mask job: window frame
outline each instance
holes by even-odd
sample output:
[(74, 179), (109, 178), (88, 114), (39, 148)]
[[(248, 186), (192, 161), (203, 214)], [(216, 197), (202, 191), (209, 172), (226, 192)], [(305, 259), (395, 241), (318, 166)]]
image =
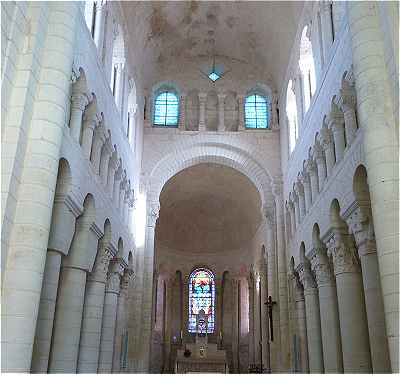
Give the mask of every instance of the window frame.
[[(248, 94), (247, 94), (244, 100), (243, 106), (244, 114), (244, 126), (246, 130), (265, 130), (270, 129), (271, 105), (271, 100), (269, 100), (269, 96), (267, 95), (263, 92), (256, 91), (252, 91)], [(260, 97), (265, 100), (266, 108), (266, 126), (264, 127), (258, 127), (257, 124), (257, 109), (255, 110), (256, 116), (255, 121), (256, 119), (256, 127), (250, 127), (247, 125), (247, 121), (246, 106), (248, 103), (248, 99), (253, 96), (256, 97)], [(257, 107), (257, 101), (254, 102), (254, 105), (256, 109)]]
[[(152, 115), (152, 125), (153, 127), (162, 128), (176, 128), (179, 126), (180, 114), (180, 99), (179, 95), (176, 90), (169, 87), (162, 87), (155, 92), (153, 96)], [(174, 95), (177, 101), (176, 122), (177, 123), (171, 124), (167, 124), (166, 121), (168, 113), (166, 109), (166, 113), (164, 117), (165, 122), (166, 123), (162, 124), (155, 123), (156, 113), (157, 99), (158, 99), (160, 95), (165, 94), (165, 93)], [(165, 102), (168, 103), (168, 101)], [(168, 104), (167, 107), (168, 109)]]
[[(216, 315), (215, 317), (216, 307), (216, 286), (214, 273), (209, 269), (205, 267), (196, 267), (190, 274), (188, 284), (188, 300), (187, 298), (188, 306), (188, 316), (187, 314), (188, 320), (187, 329), (188, 333), (192, 334), (196, 334), (195, 328), (191, 327), (191, 317), (197, 315), (191, 313), (192, 297), (192, 293), (191, 289), (192, 285), (192, 280), (198, 272), (203, 271), (207, 273), (211, 281), (211, 288), (210, 292), (211, 296), (210, 295), (211, 301), (211, 330), (207, 330), (207, 334), (212, 334), (216, 331), (215, 328), (215, 323)], [(209, 323), (210, 325), (210, 320)]]

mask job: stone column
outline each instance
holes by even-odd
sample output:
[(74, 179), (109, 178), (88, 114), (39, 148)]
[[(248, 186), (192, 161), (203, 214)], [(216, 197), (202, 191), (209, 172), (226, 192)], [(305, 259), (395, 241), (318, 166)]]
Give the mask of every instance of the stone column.
[(115, 95), (115, 101), (118, 111), (122, 110), (123, 91), (124, 81), (124, 65), (126, 65), (122, 62), (120, 62), (115, 64), (116, 69), (115, 86), (115, 92), (114, 97)]
[(200, 93), (199, 94), (199, 131), (205, 131), (206, 129), (206, 125), (205, 120), (206, 122), (205, 114), (206, 116), (206, 107), (207, 93), (202, 92)]
[(119, 168), (120, 164), (118, 159), (118, 155), (116, 150), (114, 150), (109, 161), (107, 176), (106, 182), (108, 190), (111, 194), (111, 199), (113, 196), (114, 185), (115, 175), (116, 173)]
[(118, 207), (120, 195), (120, 184), (122, 177), (122, 175), (123, 173), (121, 164), (119, 164), (118, 169), (115, 171), (114, 176), (112, 193), (113, 197), (113, 201), (116, 207), (117, 209)]
[(99, 172), (102, 184), (105, 186), (107, 185), (107, 180), (110, 161), (113, 151), (113, 149), (110, 137), (108, 137), (105, 142), (104, 146), (102, 147), (100, 159)]
[(355, 237), (357, 247), (361, 262), (364, 292), (370, 344), (372, 368), (374, 373), (386, 373), (391, 372), (388, 343), (386, 335), (386, 326), (385, 322), (383, 300), (379, 276), (378, 261), (373, 226), (370, 213), (370, 207), (358, 206), (349, 216), (347, 221), (351, 230)]
[(261, 333), (262, 355), (262, 362), (265, 368), (270, 368), (270, 360), (269, 333), (268, 310), (266, 303), (268, 299), (268, 290), (267, 273), (266, 269), (267, 267), (267, 263), (265, 263), (265, 259), (262, 259), (260, 266), (260, 276), (261, 310)]
[(56, 193), (53, 208), (52, 219), (46, 260), (38, 315), (34, 345), (32, 357), (31, 372), (36, 373), (47, 372), (50, 352), (56, 302), (62, 255), (67, 255), (70, 247), (75, 230), (75, 224), (76, 218), (81, 212), (73, 200), (68, 196)]
[[(275, 216), (272, 207), (264, 208), (264, 215), (266, 219), (267, 243), (267, 258), (268, 290), (268, 296), (271, 296), (273, 301), (278, 302), (278, 294), (275, 253), (276, 249), (275, 232)], [(274, 307), (273, 310), (273, 322), (274, 340), (270, 344), (270, 360), (271, 370), (274, 371), (278, 370), (279, 360), (278, 354), (280, 347), (280, 325), (278, 308)]]
[(305, 212), (308, 213), (311, 208), (312, 203), (311, 196), (311, 192), (310, 179), (308, 174), (305, 169), (303, 170), (300, 175), (300, 180), (303, 186), (304, 191), (305, 203)]
[(314, 155), (316, 162), (317, 166), (318, 180), (319, 190), (322, 191), (327, 175), (326, 165), (324, 153), (322, 148), (319, 142), (317, 140), (313, 148)]
[(306, 208), (305, 201), (304, 190), (302, 184), (301, 185), (300, 181), (296, 181), (295, 186), (295, 190), (296, 194), (298, 197), (299, 203), (300, 219), (302, 220), (304, 217), (306, 213)]
[(97, 372), (98, 365), (103, 313), (106, 278), (108, 266), (111, 258), (116, 254), (116, 250), (109, 244), (109, 239), (102, 238), (99, 242), (98, 254), (92, 271), (88, 276), (86, 286), (84, 308), (81, 332), (77, 370), (78, 373), (92, 373)]
[(103, 318), (102, 322), (101, 333), (100, 349), (98, 365), (98, 373), (111, 373), (114, 350), (115, 338), (115, 331), (117, 312), (118, 294), (119, 296), (121, 279), (124, 269), (124, 264), (121, 259), (118, 258), (111, 260), (107, 276), (107, 281), (104, 300)]
[(95, 28), (94, 33), (94, 41), (97, 47), (98, 53), (101, 59), (103, 49), (104, 33), (105, 16), (106, 12), (106, 3), (104, 0), (100, 0), (95, 2), (96, 10)]
[[(37, 89), (32, 109), (32, 116), (29, 125), (30, 129), (27, 139), (27, 150), (21, 176), (18, 194), (19, 198), (16, 202), (14, 219), (9, 238), (9, 244), (7, 250), (7, 262), (3, 265), (2, 294), (2, 332), (1, 336), (2, 360), (1, 368), (3, 372), (30, 372), (32, 351), (35, 336), (36, 318), (38, 311), (42, 286), (42, 278), (45, 266), (57, 172), (56, 172), (62, 140), (62, 136), (68, 104), (67, 99), (69, 95), (72, 64), (74, 54), (78, 15), (78, 3), (53, 2), (55, 3), (39, 3), (32, 11), (28, 10), (27, 17), (33, 21), (29, 40), (43, 46), (44, 53), (38, 55), (42, 58), (37, 62), (41, 67), (37, 83)], [(38, 21), (40, 25), (36, 28)]]
[(296, 221), (296, 228), (300, 227), (301, 223), (300, 214), (300, 209), (299, 198), (297, 194), (298, 193), (294, 193), (293, 195), (294, 205), (294, 210)]
[(333, 168), (335, 164), (335, 153), (333, 141), (333, 136), (331, 130), (324, 126), (321, 130), (320, 135), (320, 140), (324, 150), (326, 159), (326, 169), (327, 177), (329, 177), (332, 173)]
[(295, 210), (293, 201), (290, 201), (289, 206), (289, 210), (290, 218), (291, 222), (292, 236), (295, 235), (296, 231), (296, 227)]
[[(69, 255), (63, 259), (58, 291), (56, 311), (52, 341), (52, 346), (51, 355), (48, 372), (52, 373), (57, 372), (76, 372), (78, 359), (82, 320), (84, 304), (86, 280), (87, 272), (91, 270), (97, 250), (97, 244), (100, 234), (91, 221), (91, 217), (85, 217), (85, 212), (83, 217), (78, 218), (75, 233)], [(85, 252), (85, 256), (81, 255)]]
[(256, 358), (255, 356), (256, 354), (254, 328), (254, 278), (253, 274), (250, 274), (248, 278), (249, 305), (249, 363), (254, 364), (256, 363)]
[(356, 135), (357, 128), (356, 109), (356, 94), (354, 86), (344, 79), (342, 82), (342, 87), (340, 90), (340, 99), (339, 103), (340, 107), (343, 112), (344, 116), (345, 131), (346, 135), (347, 145), (350, 145), (353, 141)]
[(307, 337), (308, 347), (309, 369), (310, 373), (323, 373), (324, 371), (323, 353), (321, 331), (320, 311), (317, 285), (311, 272), (310, 263), (305, 260), (300, 265), (298, 269), (300, 280), (303, 286), (304, 292), (306, 315)]
[(317, 197), (319, 193), (319, 187), (318, 182), (317, 167), (315, 162), (313, 159), (309, 158), (307, 161), (306, 165), (306, 169), (310, 177), (311, 187), (311, 200), (313, 204), (317, 199)]
[(133, 269), (126, 269), (122, 277), (121, 282), (121, 286), (120, 293), (118, 298), (118, 302), (116, 319), (115, 338), (113, 359), (112, 368), (112, 373), (119, 373), (121, 370), (120, 364), (121, 354), (123, 352), (122, 339), (127, 330), (127, 326), (128, 304), (128, 293), (132, 286), (133, 276)]
[(326, 373), (343, 373), (343, 363), (339, 319), (337, 295), (335, 281), (325, 249), (316, 247), (311, 251), (311, 263), (318, 287), (318, 291), (320, 311), (321, 329), (323, 351), (324, 367)]
[(302, 127), (304, 115), (303, 92), (302, 87), (302, 74), (299, 67), (297, 65), (297, 72), (293, 82), (296, 101), (297, 115), (298, 127), (298, 131), (300, 134)]
[(93, 165), (95, 172), (99, 174), (100, 170), (100, 160), (102, 148), (106, 139), (104, 126), (101, 122), (96, 128), (94, 132), (93, 144), (92, 147), (91, 155), (90, 159)]
[(324, 0), (321, 4), (321, 15), (322, 37), (323, 51), (325, 64), (329, 63), (329, 59), (331, 52), (333, 41), (333, 34), (332, 25), (331, 10), (330, 1)]
[(179, 107), (179, 130), (184, 131), (185, 131), (186, 119), (186, 95), (182, 94), (181, 94), (180, 98)]
[(359, 264), (356, 252), (350, 237), (343, 228), (338, 229), (334, 228), (334, 235), (327, 244), (329, 252), (333, 258), (336, 281), (340, 323), (340, 328), (342, 340), (343, 366), (345, 373), (360, 372), (371, 372), (372, 370), (370, 355), (369, 341), (362, 281)]
[(226, 95), (225, 93), (219, 93), (218, 96), (218, 121), (219, 119), (218, 126), (218, 131), (224, 131), (225, 129), (225, 122), (224, 115), (225, 109), (224, 111), (224, 106)]
[(238, 131), (242, 131), (245, 130), (244, 110), (244, 95), (239, 94), (238, 96), (237, 94), (238, 112)]
[(328, 124), (333, 134), (334, 143), (336, 160), (337, 163), (341, 161), (344, 155), (344, 151), (346, 147), (345, 131), (344, 126), (344, 118), (343, 114), (340, 110), (336, 104), (332, 103), (331, 105), (331, 109), (328, 120)]
[(80, 136), (81, 132), (82, 122), (83, 113), (85, 109), (89, 102), (89, 100), (86, 92), (87, 88), (86, 83), (85, 73), (81, 70), (81, 74), (73, 84), (72, 87), (70, 120), (69, 124), (71, 137), (78, 142), (80, 141)]
[(309, 373), (308, 349), (307, 344), (307, 330), (306, 319), (305, 302), (303, 286), (301, 284), (298, 278), (298, 274), (294, 273), (292, 276), (293, 287), (294, 293), (295, 305), (297, 321), (297, 330), (299, 338), (300, 346), (300, 353), (301, 373)]
[(239, 315), (238, 310), (239, 312), (239, 299), (238, 288), (241, 282), (237, 279), (232, 279), (232, 318), (232, 347), (233, 365), (232, 372), (239, 372), (238, 361), (238, 340), (239, 332), (238, 327)]
[(275, 199), (276, 223), (277, 262), (278, 274), (279, 298), (279, 315), (280, 337), (281, 367), (284, 371), (289, 370), (290, 364), (290, 349), (289, 351), (290, 344), (289, 340), (288, 301), (287, 278), (287, 272), (286, 263), (287, 265), (286, 248), (284, 234), (284, 216), (282, 190), (282, 184), (275, 182), (273, 186), (273, 192)]
[[(143, 273), (142, 306), (141, 321), (140, 336), (139, 345), (137, 348), (138, 359), (137, 366), (137, 372), (149, 372), (150, 364), (151, 327), (152, 323), (151, 315), (152, 307), (153, 280), (154, 262), (154, 237), (156, 222), (158, 218), (160, 206), (158, 201), (150, 193), (147, 197), (147, 210), (146, 233), (144, 256)], [(183, 288), (187, 290), (187, 281)]]
[(97, 108), (96, 99), (94, 98), (90, 104), (86, 108), (83, 117), (83, 128), (81, 142), (82, 150), (84, 155), (88, 160), (90, 157), (92, 146), (94, 131), (101, 119), (101, 118), (97, 112)]

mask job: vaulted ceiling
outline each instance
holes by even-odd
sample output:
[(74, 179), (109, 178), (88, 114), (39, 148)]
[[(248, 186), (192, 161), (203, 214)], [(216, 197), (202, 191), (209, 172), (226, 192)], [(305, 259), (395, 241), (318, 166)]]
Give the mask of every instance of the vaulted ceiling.
[(216, 164), (205, 163), (194, 166), (184, 170), (173, 177), (166, 183), (160, 196), (160, 202), (161, 208), (156, 230), (156, 240), (171, 249), (194, 253), (220, 252), (235, 249), (244, 249), (248, 247), (261, 221), (261, 203), (259, 194), (257, 189), (247, 177), (232, 168)]
[(215, 53), (223, 57), (241, 61), (263, 70), (270, 76), (276, 89), (280, 89), (285, 73), (303, 5), (303, 1), (239, 1), (225, 2), (215, 1), (211, 2), (199, 1), (166, 1), (162, 2), (146, 1), (141, 2), (121, 1), (128, 32), (127, 45), (131, 60), (141, 74), (144, 82), (152, 82), (162, 76), (163, 69), (170, 64), (180, 65), (181, 70), (185, 68), (187, 62)]

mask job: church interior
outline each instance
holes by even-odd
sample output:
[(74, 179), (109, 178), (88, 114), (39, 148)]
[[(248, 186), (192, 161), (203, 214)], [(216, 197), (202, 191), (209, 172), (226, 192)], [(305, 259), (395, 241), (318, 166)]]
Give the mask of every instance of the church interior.
[(215, 373), (399, 373), (399, 3), (395, 1), (87, 1), (1, 1), (1, 177), (2, 181), (1, 230), (1, 371), (5, 373), (151, 373), (190, 374)]

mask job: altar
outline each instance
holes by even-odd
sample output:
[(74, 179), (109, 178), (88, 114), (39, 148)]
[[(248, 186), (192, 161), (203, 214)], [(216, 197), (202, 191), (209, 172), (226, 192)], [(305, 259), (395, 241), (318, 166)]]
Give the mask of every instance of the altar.
[(225, 350), (219, 350), (217, 344), (208, 343), (208, 317), (202, 308), (196, 316), (196, 338), (195, 343), (189, 343), (184, 345), (184, 349), (177, 350), (177, 356), (175, 364), (175, 373), (178, 374), (212, 373), (217, 374), (228, 374), (228, 367)]
[[(217, 349), (217, 344), (209, 344), (205, 347), (196, 343), (186, 344), (184, 349), (178, 350), (175, 366), (175, 373), (178, 374), (200, 373), (229, 374), (226, 356), (226, 351)], [(185, 351), (190, 352), (190, 356), (185, 356)]]

